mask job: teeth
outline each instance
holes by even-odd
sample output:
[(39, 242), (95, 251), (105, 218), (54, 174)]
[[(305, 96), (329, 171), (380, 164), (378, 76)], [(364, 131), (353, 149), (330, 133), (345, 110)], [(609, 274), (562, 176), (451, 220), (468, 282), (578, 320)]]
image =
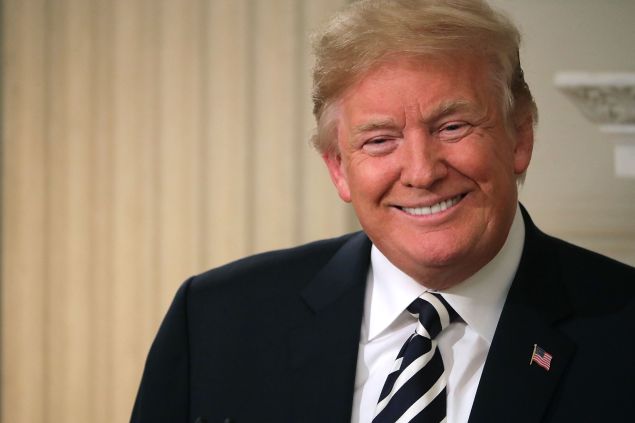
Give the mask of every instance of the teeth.
[(443, 211), (455, 205), (460, 201), (462, 197), (460, 194), (450, 199), (440, 202), (429, 207), (406, 208), (405, 206), (402, 210), (409, 214), (416, 215), (429, 215)]

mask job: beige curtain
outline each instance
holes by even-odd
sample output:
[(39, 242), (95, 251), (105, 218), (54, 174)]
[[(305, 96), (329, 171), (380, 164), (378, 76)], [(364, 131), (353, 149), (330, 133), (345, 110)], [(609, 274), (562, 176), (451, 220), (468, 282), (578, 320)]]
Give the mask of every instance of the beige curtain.
[(2, 247), (2, 380), (2, 422), (120, 422), (127, 421), (149, 345), (178, 284), (189, 275), (253, 252), (288, 246), (354, 229), (352, 213), (338, 199), (317, 154), (307, 146), (313, 124), (310, 112), (310, 55), (306, 33), (347, 0), (2, 0)]

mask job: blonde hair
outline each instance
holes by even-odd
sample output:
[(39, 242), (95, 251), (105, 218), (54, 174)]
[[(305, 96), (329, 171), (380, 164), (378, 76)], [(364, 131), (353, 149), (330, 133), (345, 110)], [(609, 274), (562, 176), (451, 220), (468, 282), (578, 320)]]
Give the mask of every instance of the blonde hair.
[(485, 57), (490, 65), (494, 86), (500, 93), (504, 117), (518, 118), (530, 113), (535, 123), (537, 119), (537, 110), (528, 86), (525, 81), (518, 54), (520, 35), (516, 27), (507, 17), (495, 11), (483, 0), (361, 0), (354, 3), (335, 17), (319, 32), (313, 36), (313, 46), (316, 60), (313, 72), (313, 112), (317, 122), (317, 130), (312, 142), (319, 152), (323, 153), (337, 149), (335, 129), (336, 123), (334, 105), (346, 89), (351, 86), (375, 66), (394, 55), (404, 55), (418, 58), (447, 57), (458, 52)]

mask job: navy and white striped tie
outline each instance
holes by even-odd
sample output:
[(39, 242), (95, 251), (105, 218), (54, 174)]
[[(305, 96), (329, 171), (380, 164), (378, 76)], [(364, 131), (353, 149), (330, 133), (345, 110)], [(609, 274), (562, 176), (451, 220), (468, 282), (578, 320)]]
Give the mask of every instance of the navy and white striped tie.
[(401, 349), (381, 392), (377, 406), (373, 423), (414, 423), (443, 422), (446, 418), (446, 380), (442, 358), (438, 349), (435, 337), (459, 316), (439, 294), (426, 292), (414, 301), (407, 309), (418, 321), (415, 333), (409, 337)]

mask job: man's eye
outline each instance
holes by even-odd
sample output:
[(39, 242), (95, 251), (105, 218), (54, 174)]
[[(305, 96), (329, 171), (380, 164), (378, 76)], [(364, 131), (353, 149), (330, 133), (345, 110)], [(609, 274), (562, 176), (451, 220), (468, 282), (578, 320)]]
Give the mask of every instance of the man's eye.
[(394, 138), (382, 137), (378, 137), (366, 141), (363, 146), (363, 150), (372, 155), (378, 155), (387, 153), (394, 149), (396, 145), (396, 141)]
[(440, 128), (438, 132), (441, 140), (448, 141), (457, 141), (463, 137), (468, 134), (472, 127), (471, 125), (465, 122), (453, 122), (445, 125)]
[(376, 138), (368, 141), (367, 144), (380, 145), (386, 142), (387, 142), (387, 138)]
[(445, 127), (444, 129), (448, 131), (455, 131), (460, 129), (465, 126), (465, 124), (455, 123), (454, 124), (450, 124)]

